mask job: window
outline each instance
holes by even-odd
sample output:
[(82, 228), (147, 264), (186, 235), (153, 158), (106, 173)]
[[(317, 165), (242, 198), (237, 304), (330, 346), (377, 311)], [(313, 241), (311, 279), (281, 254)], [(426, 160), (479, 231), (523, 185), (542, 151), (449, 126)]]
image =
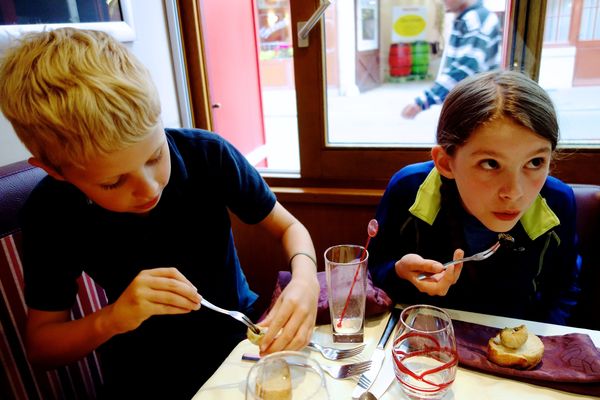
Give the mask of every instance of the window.
[(549, 0), (547, 4), (546, 19), (544, 33), (544, 43), (565, 43), (569, 41), (569, 33), (571, 21), (571, 13), (572, 9), (570, 0)]
[(49, 2), (45, 0), (0, 0), (0, 48), (6, 46), (12, 38), (29, 31), (37, 31), (69, 25), (81, 28), (104, 30), (123, 42), (135, 40), (135, 36), (129, 0), (60, 0)]
[[(382, 188), (396, 170), (407, 164), (429, 159), (429, 151), (433, 142), (437, 116), (435, 109), (422, 113), (416, 120), (405, 121), (400, 118), (402, 103), (400, 96), (414, 96), (435, 77), (452, 17), (439, 8), (441, 2), (425, 0), (410, 3), (412, 7), (394, 7), (390, 1), (380, 0), (335, 1), (309, 35), (309, 47), (294, 48), (285, 54), (292, 57), (292, 89), (289, 129), (283, 124), (278, 127), (279, 136), (290, 135), (289, 147), (299, 159), (299, 169), (287, 179), (265, 168), (264, 173), (271, 184), (297, 186), (346, 186)], [(570, 60), (574, 72), (569, 80), (560, 68), (558, 76), (547, 57), (550, 46), (543, 45), (543, 30), (527, 28), (544, 26), (543, 14), (534, 0), (517, 2), (497, 0), (485, 2), (500, 20), (503, 31), (502, 64), (523, 71), (539, 81), (555, 99), (579, 99), (564, 94), (585, 83), (589, 86), (577, 93), (585, 93), (588, 102), (576, 103), (577, 111), (565, 101), (557, 102), (566, 112), (559, 111), (564, 140), (559, 145), (571, 155), (558, 162), (554, 174), (569, 182), (599, 182), (596, 161), (600, 147), (600, 133), (590, 128), (599, 125), (600, 110), (592, 99), (598, 97), (593, 88), (594, 76), (588, 69), (592, 63), (580, 55), (596, 44), (581, 40)], [(419, 49), (416, 54), (426, 53), (429, 58), (427, 67), (410, 72), (416, 77), (391, 76), (389, 58), (395, 35), (404, 36), (413, 35), (411, 46)], [(560, 2), (548, 2), (549, 7), (558, 7), (557, 12), (547, 12), (554, 33), (548, 37), (555, 43), (564, 40), (564, 21), (566, 15), (581, 17), (580, 9), (586, 1)], [(258, 3), (263, 7), (289, 5), (291, 35), (297, 35), (298, 23), (308, 20), (316, 8), (315, 3), (298, 0), (280, 1), (265, 0)], [(369, 33), (369, 46), (358, 45), (354, 38), (363, 38), (361, 25), (364, 20), (378, 22), (377, 35)], [(597, 23), (588, 18), (589, 22), (579, 22), (588, 37), (595, 34), (591, 27)], [(188, 56), (188, 72), (201, 69), (202, 65)], [(200, 35), (188, 24), (184, 32), (196, 41)], [(200, 2), (200, 11), (209, 4), (224, 4), (229, 1), (205, 0)], [(196, 125), (211, 128), (206, 119), (197, 118)], [(181, 16), (189, 10), (186, 2), (180, 2)], [(282, 108), (284, 91), (280, 91), (276, 104)], [(394, 24), (402, 18), (406, 26), (399, 29)], [(221, 32), (229, 31), (221, 18)], [(208, 49), (200, 49), (208, 57), (212, 57)], [(209, 84), (199, 89), (210, 93)], [(195, 87), (200, 83), (197, 79), (190, 77)], [(573, 31), (574, 22), (569, 22), (569, 32)], [(553, 80), (553, 87), (543, 85)], [(379, 99), (373, 95), (383, 91)], [(193, 41), (185, 40), (187, 47)]]

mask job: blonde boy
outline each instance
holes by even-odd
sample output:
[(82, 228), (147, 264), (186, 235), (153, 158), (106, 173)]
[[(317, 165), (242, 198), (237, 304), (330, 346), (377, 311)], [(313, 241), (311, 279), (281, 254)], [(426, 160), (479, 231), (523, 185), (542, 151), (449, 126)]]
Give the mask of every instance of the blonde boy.
[[(243, 336), (246, 328), (237, 321), (199, 307), (201, 295), (220, 306), (255, 315), (252, 306), (257, 297), (248, 286), (235, 251), (228, 211), (235, 213), (243, 222), (259, 225), (279, 239), (292, 264), (293, 279), (263, 324), (270, 328), (261, 345), (261, 353), (303, 348), (308, 342), (314, 326), (319, 288), (316, 277), (315, 254), (310, 236), (302, 224), (278, 203), (275, 197), (259, 174), (232, 145), (213, 133), (194, 129), (163, 129), (158, 95), (146, 68), (120, 43), (103, 32), (66, 28), (27, 35), (3, 55), (0, 67), (0, 107), (31, 154), (30, 163), (44, 169), (49, 175), (35, 188), (22, 212), (26, 301), (28, 306), (27, 339), (28, 356), (33, 363), (48, 365), (69, 363), (96, 349), (101, 358), (105, 381), (102, 398), (190, 398)], [(106, 290), (110, 305), (79, 320), (71, 320), (69, 311), (76, 297), (76, 279), (84, 270)]]

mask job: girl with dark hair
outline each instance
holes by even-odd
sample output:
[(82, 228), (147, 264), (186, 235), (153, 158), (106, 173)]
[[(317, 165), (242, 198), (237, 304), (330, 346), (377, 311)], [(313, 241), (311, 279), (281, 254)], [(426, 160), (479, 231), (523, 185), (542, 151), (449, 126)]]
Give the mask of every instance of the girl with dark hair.
[[(517, 72), (496, 71), (476, 75), (461, 82), (450, 92), (442, 108), (437, 130), (437, 145), (432, 148), (432, 161), (406, 166), (393, 176), (378, 207), (379, 234), (371, 242), (369, 265), (375, 284), (383, 288), (395, 300), (401, 303), (427, 303), (449, 308), (562, 324), (567, 324), (577, 291), (576, 280), (580, 266), (575, 228), (575, 202), (572, 188), (548, 174), (559, 135), (557, 118), (551, 99), (536, 82)], [(483, 251), (498, 241), (499, 233), (509, 234), (515, 242), (503, 244), (494, 255), (483, 261), (454, 265), (444, 270), (442, 262)], [(418, 279), (421, 274), (429, 275), (427, 279)]]

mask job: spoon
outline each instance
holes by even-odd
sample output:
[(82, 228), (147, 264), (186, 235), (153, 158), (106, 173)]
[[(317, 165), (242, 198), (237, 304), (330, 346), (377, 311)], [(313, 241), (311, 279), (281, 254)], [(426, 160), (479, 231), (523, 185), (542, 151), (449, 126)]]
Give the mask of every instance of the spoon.
[[(366, 251), (370, 241), (370, 239), (376, 235), (378, 231), (378, 221), (375, 219), (371, 219), (368, 224), (367, 230), (368, 234), (367, 240), (360, 257), (361, 262), (365, 259), (366, 255)], [(340, 328), (348, 306), (351, 296), (353, 288), (357, 279), (360, 268), (360, 264), (356, 270), (349, 292), (348, 296), (346, 300), (345, 305), (340, 316), (337, 326)]]
[(366, 243), (364, 247), (365, 251), (364, 250), (361, 256), (361, 260), (363, 260), (366, 254), (366, 250), (368, 247), (371, 238), (376, 236), (377, 233), (379, 228), (377, 219), (371, 219), (368, 224), (367, 230), (368, 234), (368, 237)]
[(377, 400), (377, 398), (370, 392), (368, 391), (363, 393), (359, 396), (358, 400)]

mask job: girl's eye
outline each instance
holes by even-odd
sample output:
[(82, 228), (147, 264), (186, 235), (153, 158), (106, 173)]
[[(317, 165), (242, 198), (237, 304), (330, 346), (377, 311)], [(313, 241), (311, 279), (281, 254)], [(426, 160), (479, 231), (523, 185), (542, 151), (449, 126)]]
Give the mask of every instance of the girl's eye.
[(497, 161), (492, 159), (487, 159), (489, 160), (484, 160), (479, 163), (479, 164), (483, 169), (490, 170), (498, 169), (499, 167), (499, 165)]
[(527, 163), (526, 167), (532, 169), (537, 169), (541, 168), (545, 165), (546, 161), (545, 158), (541, 157), (538, 157), (531, 160)]

